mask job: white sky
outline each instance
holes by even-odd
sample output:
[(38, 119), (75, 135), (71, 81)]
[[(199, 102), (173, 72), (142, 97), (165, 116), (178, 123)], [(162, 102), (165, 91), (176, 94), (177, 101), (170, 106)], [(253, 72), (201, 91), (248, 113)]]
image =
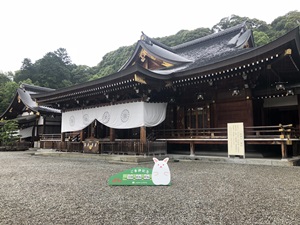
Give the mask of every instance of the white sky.
[(249, 1), (227, 0), (214, 1), (186, 0), (182, 1), (177, 0), (87, 0), (0, 0), (0, 27), (1, 31), (0, 42), (0, 71), (4, 72), (20, 70), (24, 58), (30, 58), (33, 63), (37, 60), (42, 58), (46, 53), (54, 51), (61, 47), (66, 49), (73, 63), (80, 65), (96, 66), (105, 54), (122, 46), (129, 46), (138, 40), (142, 31), (150, 37), (162, 37), (174, 34), (183, 29), (190, 30), (201, 27), (210, 28), (224, 18), (233, 14), (243, 17), (256, 18), (270, 23), (276, 18), (294, 10), (300, 11), (299, 0), (278, 1), (270, 0), (253, 0)]

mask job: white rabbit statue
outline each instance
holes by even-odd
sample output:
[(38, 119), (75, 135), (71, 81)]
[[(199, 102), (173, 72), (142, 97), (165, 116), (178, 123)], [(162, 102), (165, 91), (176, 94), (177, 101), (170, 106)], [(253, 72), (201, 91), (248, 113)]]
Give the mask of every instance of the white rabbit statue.
[(171, 180), (171, 176), (168, 164), (169, 158), (165, 158), (165, 159), (161, 161), (156, 158), (153, 158), (154, 164), (152, 172), (152, 180), (155, 185), (169, 185)]

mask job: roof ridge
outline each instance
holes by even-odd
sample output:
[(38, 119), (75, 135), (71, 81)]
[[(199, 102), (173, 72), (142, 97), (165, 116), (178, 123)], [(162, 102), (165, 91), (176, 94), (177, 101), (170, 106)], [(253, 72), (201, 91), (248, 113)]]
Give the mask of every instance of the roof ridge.
[(32, 89), (45, 92), (49, 91), (53, 91), (56, 90), (51, 88), (45, 87), (43, 87), (30, 84), (25, 83), (21, 83), (20, 86), (20, 88), (24, 89), (28, 91), (28, 90), (32, 90)]
[(174, 53), (174, 49), (173, 49), (170, 47), (158, 41), (153, 38), (151, 38), (142, 32), (141, 39), (139, 39), (147, 44), (154, 44), (158, 46)]
[(244, 26), (245, 28), (245, 22), (240, 24), (239, 24), (229, 28), (222, 31), (205, 36), (197, 39), (180, 44), (171, 48), (174, 50), (176, 50), (197, 44), (209, 40), (222, 36), (235, 31), (243, 28)]

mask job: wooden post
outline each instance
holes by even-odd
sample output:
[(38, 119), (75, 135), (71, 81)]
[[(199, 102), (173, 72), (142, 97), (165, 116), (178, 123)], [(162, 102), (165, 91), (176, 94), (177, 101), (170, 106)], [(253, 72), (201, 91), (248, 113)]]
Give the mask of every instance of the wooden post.
[(195, 146), (194, 142), (190, 142), (190, 156), (195, 156)]
[(81, 130), (79, 136), (81, 142), (85, 140), (83, 140), (84, 138), (84, 132), (85, 131)]
[(285, 142), (283, 140), (281, 143), (281, 149), (282, 159), (288, 158), (287, 157), (287, 147)]
[(146, 127), (145, 126), (141, 126), (143, 127), (140, 127), (140, 147), (141, 145), (140, 153), (144, 153), (145, 148), (147, 141)]
[(65, 133), (61, 133), (61, 142), (65, 142)]
[(297, 128), (300, 128), (300, 103), (299, 105), (300, 100), (300, 96), (298, 93), (297, 97), (298, 103), (298, 113), (299, 123), (297, 124), (296, 125)]
[(45, 134), (46, 128), (46, 116), (43, 116), (43, 132), (42, 130), (43, 134)]
[(65, 139), (65, 133), (61, 133), (61, 141), (60, 150), (66, 149), (65, 148), (65, 144), (66, 146)]
[(114, 142), (115, 140), (115, 129), (111, 128), (110, 129), (110, 142)]

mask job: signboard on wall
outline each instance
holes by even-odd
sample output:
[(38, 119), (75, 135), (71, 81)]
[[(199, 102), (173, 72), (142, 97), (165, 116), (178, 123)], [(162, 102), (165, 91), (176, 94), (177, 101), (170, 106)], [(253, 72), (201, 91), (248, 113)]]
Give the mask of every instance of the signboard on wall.
[(228, 158), (230, 155), (237, 156), (243, 156), (245, 159), (245, 151), (244, 132), (244, 126), (242, 122), (240, 123), (228, 123), (227, 125), (228, 143)]

